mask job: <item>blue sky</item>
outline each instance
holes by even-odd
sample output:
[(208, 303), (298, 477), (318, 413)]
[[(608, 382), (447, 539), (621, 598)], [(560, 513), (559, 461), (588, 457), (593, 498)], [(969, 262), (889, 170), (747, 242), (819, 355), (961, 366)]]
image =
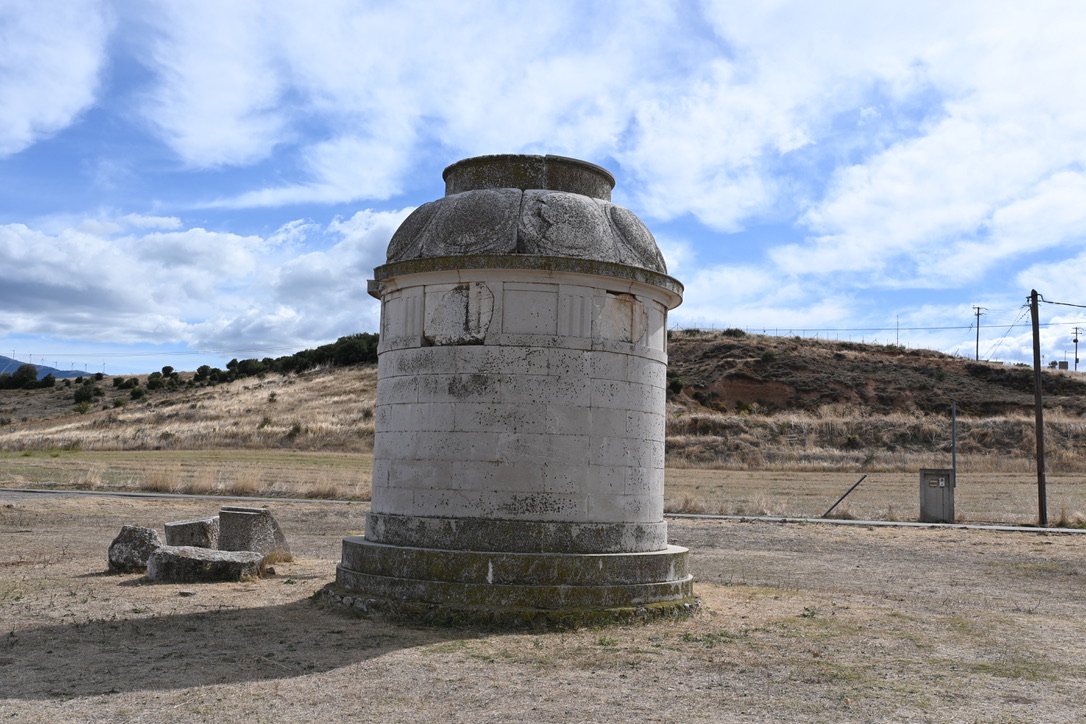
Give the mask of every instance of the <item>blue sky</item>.
[[(125, 2), (6, 0), (0, 12), (0, 353), (55, 366), (121, 374), (286, 354), (377, 327), (378, 306), (364, 291), (395, 227), (415, 206), (443, 195), (442, 169), (461, 158), (490, 153), (550, 153), (580, 158), (607, 167), (617, 178), (614, 200), (636, 212), (655, 234), (672, 274), (686, 285), (685, 301), (670, 317), (670, 327), (732, 327), (931, 348), (973, 357), (976, 341), (974, 306), (982, 306), (980, 357), (1030, 362), (1031, 336), (1023, 304), (1033, 287), (1049, 300), (1086, 305), (1086, 4), (1075, 2), (558, 2), (280, 2)], [(1073, 358), (1072, 329), (1086, 326), (1086, 308), (1041, 305), (1045, 360)]]

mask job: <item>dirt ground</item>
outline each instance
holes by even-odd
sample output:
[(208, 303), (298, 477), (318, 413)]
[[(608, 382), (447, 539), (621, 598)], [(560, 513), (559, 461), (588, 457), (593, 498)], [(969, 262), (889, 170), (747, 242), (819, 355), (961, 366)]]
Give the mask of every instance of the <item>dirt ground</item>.
[(140, 575), (105, 574), (107, 547), (124, 523), (160, 527), (167, 521), (213, 514), (226, 500), (154, 499), (65, 494), (27, 495), (0, 490), (0, 720), (26, 722), (350, 721), (369, 722), (1086, 722), (1086, 536), (1063, 532), (1016, 533), (938, 528), (900, 528), (678, 519), (669, 521), (672, 541), (690, 547), (702, 612), (689, 620), (551, 633), (499, 633), (473, 629), (429, 629), (353, 617), (316, 607), (308, 597), (333, 577), (342, 535), (362, 531), (366, 504), (269, 502), (297, 556), (266, 579), (240, 583), (148, 585)]

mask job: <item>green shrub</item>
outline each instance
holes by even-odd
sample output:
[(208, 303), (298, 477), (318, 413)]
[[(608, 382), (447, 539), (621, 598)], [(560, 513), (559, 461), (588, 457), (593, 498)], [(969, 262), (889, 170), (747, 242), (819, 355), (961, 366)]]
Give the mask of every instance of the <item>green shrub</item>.
[(103, 394), (101, 390), (91, 382), (88, 381), (76, 388), (73, 398), (76, 403), (88, 403), (93, 400), (96, 396)]

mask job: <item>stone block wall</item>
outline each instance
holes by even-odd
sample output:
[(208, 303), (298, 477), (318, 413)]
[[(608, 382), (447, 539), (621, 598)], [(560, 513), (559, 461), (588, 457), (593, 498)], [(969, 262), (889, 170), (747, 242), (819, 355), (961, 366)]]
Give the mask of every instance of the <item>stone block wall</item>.
[(662, 521), (667, 308), (675, 304), (667, 288), (627, 279), (602, 278), (553, 269), (464, 269), (387, 277), (382, 282), (383, 315), (376, 417), (373, 511), (378, 514), (568, 522), (641, 523)]

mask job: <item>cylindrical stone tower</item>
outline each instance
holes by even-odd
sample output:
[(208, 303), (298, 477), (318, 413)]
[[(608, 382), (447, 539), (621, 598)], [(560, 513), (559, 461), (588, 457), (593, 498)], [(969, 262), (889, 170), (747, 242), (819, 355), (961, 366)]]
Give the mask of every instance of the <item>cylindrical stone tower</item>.
[(382, 301), (372, 502), (364, 536), (346, 537), (335, 583), (327, 592), (341, 603), (363, 610), (382, 609), (447, 619), (585, 621), (682, 613), (695, 607), (686, 549), (668, 545), (663, 510), (667, 311), (681, 302), (682, 285), (668, 275), (652, 235), (633, 213), (609, 202), (615, 179), (604, 169), (581, 161), (553, 156), (498, 155), (463, 160), (445, 169), (446, 197), (419, 207), (397, 230), (369, 291)]

